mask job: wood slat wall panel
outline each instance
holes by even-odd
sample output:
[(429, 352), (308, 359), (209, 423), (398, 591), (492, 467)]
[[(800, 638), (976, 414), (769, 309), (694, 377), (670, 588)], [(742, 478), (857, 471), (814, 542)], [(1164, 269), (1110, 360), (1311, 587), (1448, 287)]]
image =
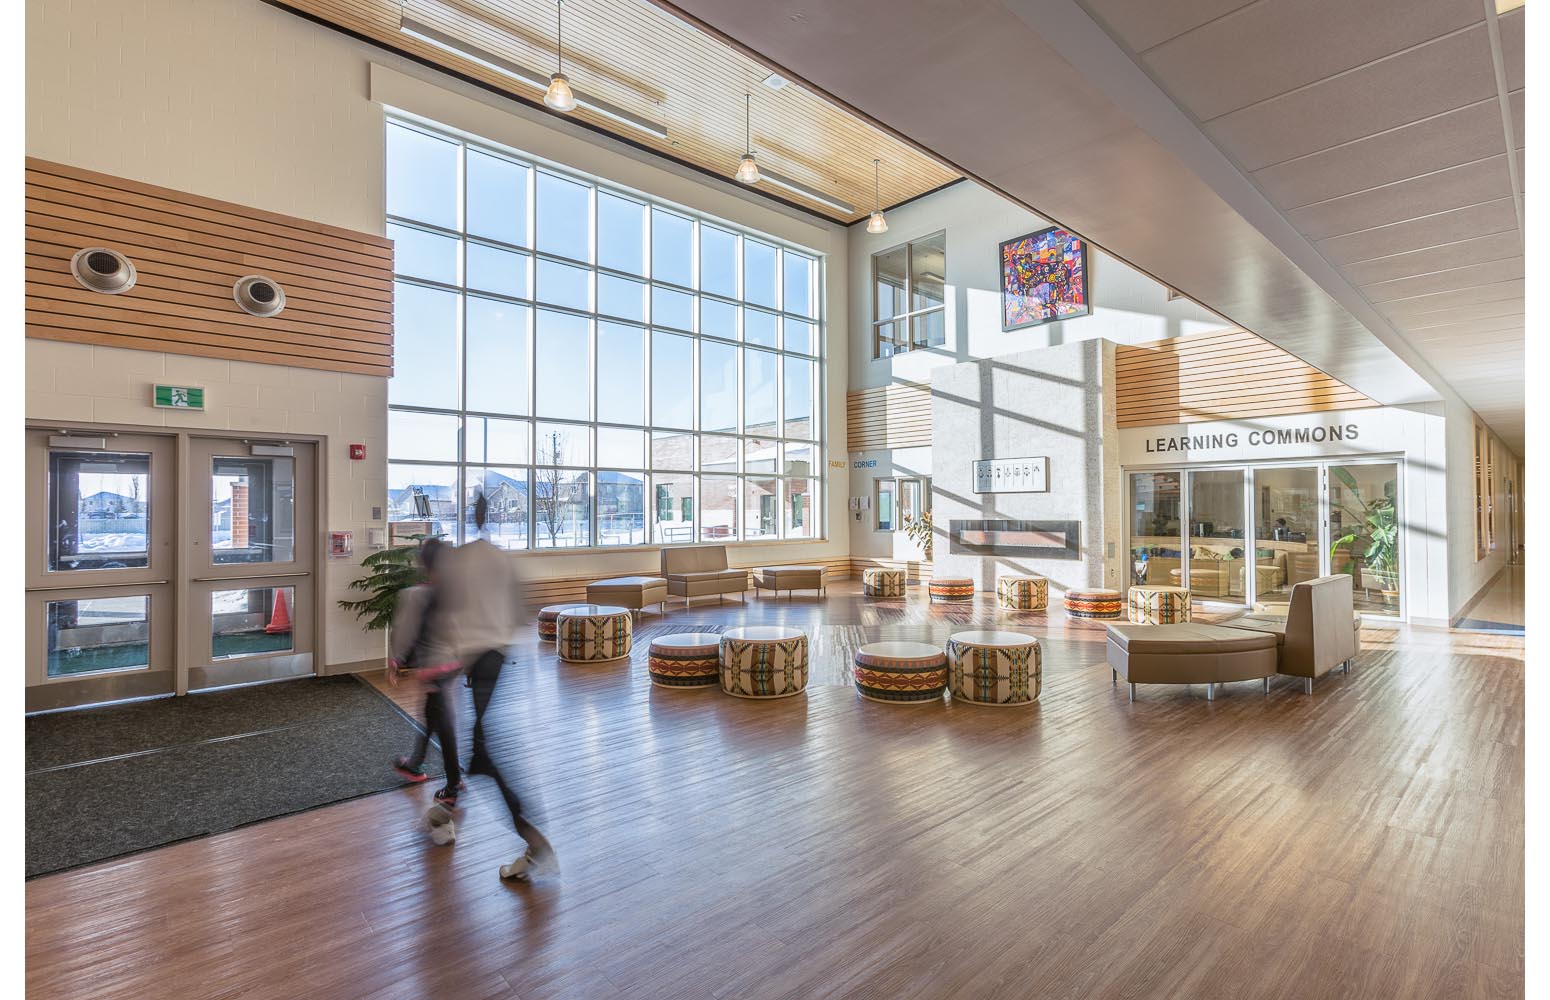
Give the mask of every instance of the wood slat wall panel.
[(1248, 331), (1233, 329), (1116, 348), (1116, 399), (1118, 427), (1129, 427), (1258, 417), (1282, 414), (1362, 408), (1377, 405), (1370, 398)]
[(932, 404), (929, 385), (917, 383), (901, 383), (853, 391), (847, 394), (847, 447), (850, 452), (911, 447), (927, 447), (931, 445)]
[[(393, 373), (392, 244), (390, 240), (29, 157), (26, 164), (25, 333), (30, 337), (382, 376)], [(69, 272), (70, 258), (80, 248), (101, 245), (117, 250), (133, 260), (139, 278), (133, 290), (110, 297), (82, 288)], [(281, 315), (267, 319), (247, 315), (233, 300), (232, 285), (249, 273), (267, 275), (285, 288), (287, 305)]]

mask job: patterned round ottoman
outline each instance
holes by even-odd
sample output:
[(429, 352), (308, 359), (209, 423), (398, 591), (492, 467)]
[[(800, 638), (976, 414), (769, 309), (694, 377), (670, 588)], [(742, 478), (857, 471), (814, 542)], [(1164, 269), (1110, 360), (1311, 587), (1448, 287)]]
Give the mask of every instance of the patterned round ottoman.
[(540, 609), (537, 618), (537, 626), (538, 638), (542, 641), (554, 641), (556, 637), (558, 616), (563, 612), (572, 609), (589, 607), (587, 603), (570, 603), (547, 606)]
[(867, 568), (863, 570), (863, 596), (883, 598), (901, 597), (905, 595), (907, 577), (905, 569)]
[(754, 699), (774, 699), (800, 694), (805, 688), (808, 678), (808, 639), (803, 631), (783, 626), (747, 626), (728, 629), (721, 634), (719, 646), (719, 676), (722, 690), (729, 695)]
[(890, 703), (922, 703), (939, 701), (947, 686), (948, 676), (945, 653), (938, 647), (928, 643), (909, 641), (884, 641), (864, 645), (855, 653), (853, 675), (856, 690), (863, 698)]
[(1041, 648), (1037, 639), (1020, 633), (1001, 631), (967, 631), (953, 634), (946, 645), (948, 683), (954, 700), (981, 705), (1009, 706), (1030, 704), (1038, 698), (1041, 688)]
[(1045, 577), (1034, 575), (1000, 576), (997, 580), (997, 603), (1003, 609), (1019, 611), (1043, 611), (1047, 609), (1048, 601), (1048, 582)]
[(973, 580), (969, 578), (945, 577), (931, 580), (928, 585), (929, 598), (932, 603), (970, 603), (974, 600), (975, 588)]
[(681, 688), (715, 686), (719, 680), (719, 659), (720, 633), (694, 633), (665, 634), (649, 643), (648, 672), (653, 684), (664, 687)]
[(1066, 592), (1064, 598), (1065, 611), (1070, 618), (1111, 620), (1120, 618), (1123, 611), (1123, 598), (1119, 591), (1111, 589), (1098, 588), (1094, 589), (1073, 589)]
[(556, 639), (559, 658), (566, 662), (605, 662), (628, 657), (632, 647), (632, 614), (628, 609), (616, 606), (584, 604), (571, 607), (560, 612), (556, 623)]
[(1155, 585), (1131, 586), (1128, 595), (1128, 621), (1138, 624), (1165, 625), (1187, 623), (1192, 621), (1190, 589), (1179, 587)]

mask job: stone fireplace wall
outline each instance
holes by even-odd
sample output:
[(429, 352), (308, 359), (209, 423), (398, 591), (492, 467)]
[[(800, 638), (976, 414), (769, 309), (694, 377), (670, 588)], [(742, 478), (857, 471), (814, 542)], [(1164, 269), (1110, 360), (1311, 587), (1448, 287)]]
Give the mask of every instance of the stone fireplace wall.
[[(933, 515), (938, 535), (933, 559), (935, 576), (970, 576), (980, 590), (993, 591), (998, 574), (1033, 573), (1047, 577), (1056, 590), (1098, 586), (1123, 587), (1118, 556), (1123, 530), (1114, 397), (1114, 344), (1106, 340), (1089, 340), (937, 368), (932, 377), (933, 415), (932, 449)], [(1079, 521), (1080, 547), (1057, 557), (953, 552), (946, 535), (953, 520)], [(1042, 493), (974, 493), (973, 467), (979, 459), (1047, 457), (1049, 490)]]

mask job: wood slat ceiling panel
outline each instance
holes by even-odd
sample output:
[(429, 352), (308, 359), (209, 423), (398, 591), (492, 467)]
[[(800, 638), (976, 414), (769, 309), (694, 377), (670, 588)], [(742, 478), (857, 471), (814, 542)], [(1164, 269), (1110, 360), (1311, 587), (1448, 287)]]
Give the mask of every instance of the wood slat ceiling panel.
[(1116, 348), (1116, 424), (1130, 427), (1369, 407), (1376, 405), (1370, 398), (1245, 330), (1227, 330)]
[[(391, 375), (393, 356), (392, 285), (392, 241), (29, 157), (26, 166), (25, 332), (30, 337), (383, 376)], [(71, 258), (80, 248), (106, 245), (134, 262), (138, 281), (127, 293), (109, 296), (82, 288), (69, 271)], [(233, 300), (233, 283), (248, 274), (264, 274), (286, 289), (286, 309), (278, 316), (262, 319), (243, 312)]]
[[(775, 92), (761, 83), (771, 71), (745, 54), (653, 6), (634, 0), (565, 0), (564, 11), (565, 72), (575, 89), (666, 127), (668, 139), (658, 139), (582, 107), (567, 116), (730, 180), (744, 150), (744, 94), (753, 95), (753, 147), (760, 165), (856, 207), (849, 214), (763, 181), (754, 188), (844, 224), (864, 218), (873, 205), (873, 158), (882, 160), (881, 200), (885, 208), (957, 180), (959, 175), (907, 144), (792, 83)], [(545, 76), (555, 69), (555, 3), (547, 0), (269, 0), (274, 3), (429, 62), (541, 107), (542, 92), (499, 72), (399, 31), (405, 15)]]

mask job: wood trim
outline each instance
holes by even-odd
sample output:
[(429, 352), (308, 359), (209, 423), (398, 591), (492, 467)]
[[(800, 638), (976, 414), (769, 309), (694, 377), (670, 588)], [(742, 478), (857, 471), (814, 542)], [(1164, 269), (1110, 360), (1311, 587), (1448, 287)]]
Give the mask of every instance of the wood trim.
[(1243, 329), (1229, 329), (1116, 348), (1115, 362), (1116, 411), (1118, 427), (1130, 427), (1247, 418), (1285, 414), (1365, 408), (1377, 405), (1373, 400), (1282, 349)]
[[(28, 337), (387, 377), (393, 373), (393, 243), (388, 239), (29, 157), (26, 162), (25, 332)], [(110, 297), (82, 288), (69, 272), (70, 259), (77, 250), (94, 244), (114, 248), (134, 261), (138, 281), (129, 293)], [(281, 316), (265, 319), (247, 315), (232, 301), (232, 284), (240, 277), (254, 273), (267, 275), (285, 287), (287, 305)]]
[(932, 431), (932, 403), (930, 385), (922, 383), (896, 383), (890, 385), (852, 391), (847, 394), (847, 449), (852, 452), (912, 447), (930, 447)]

